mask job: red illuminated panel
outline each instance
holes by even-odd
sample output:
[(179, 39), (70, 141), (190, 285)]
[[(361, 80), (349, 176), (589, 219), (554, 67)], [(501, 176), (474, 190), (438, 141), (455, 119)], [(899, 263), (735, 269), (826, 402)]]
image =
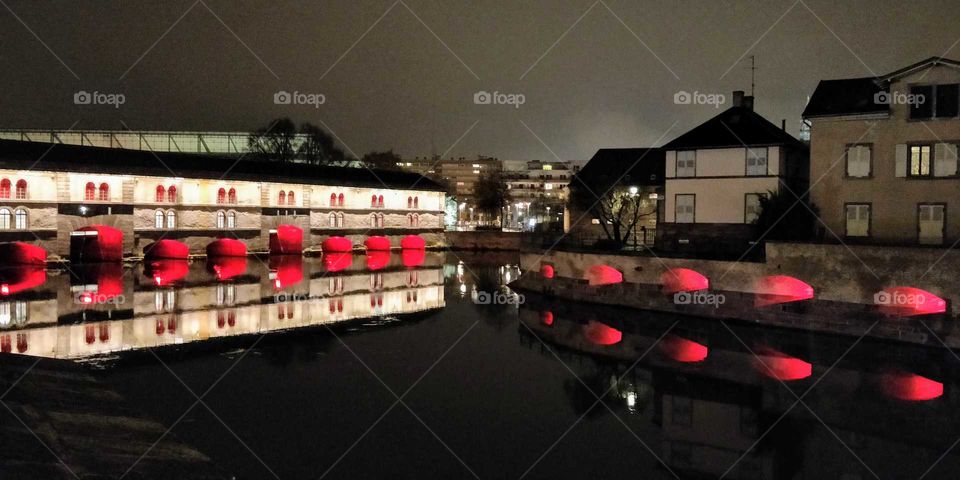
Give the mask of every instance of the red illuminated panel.
[(71, 260), (76, 263), (95, 262), (111, 262), (122, 261), (123, 255), (123, 232), (116, 228), (104, 225), (92, 225), (86, 227), (82, 227), (71, 233), (70, 240)]
[(622, 339), (622, 332), (601, 322), (591, 320), (584, 328), (583, 332), (585, 337), (592, 343), (596, 345), (607, 346), (619, 343)]
[(46, 250), (38, 246), (22, 242), (11, 242), (7, 243), (0, 243), (0, 265), (45, 265), (47, 256)]
[(189, 248), (185, 243), (174, 240), (166, 239), (161, 239), (144, 247), (144, 255), (146, 259), (175, 259), (186, 260), (189, 255)]
[(422, 265), (425, 260), (425, 251), (418, 249), (403, 249), (401, 253), (402, 262), (405, 267), (416, 267)]
[(605, 285), (622, 283), (623, 277), (621, 272), (607, 265), (594, 265), (589, 268), (583, 277), (589, 282), (589, 285)]
[(782, 275), (773, 275), (760, 278), (755, 285), (755, 306), (765, 306), (800, 301), (814, 298), (814, 289), (808, 284), (800, 280), (793, 277)]
[(703, 275), (693, 270), (685, 268), (675, 268), (664, 271), (661, 275), (661, 283), (664, 293), (672, 294), (679, 292), (690, 292), (709, 289), (709, 280)]
[(273, 281), (274, 288), (279, 290), (293, 286), (301, 282), (303, 278), (303, 260), (300, 256), (284, 255), (274, 255), (269, 258), (268, 265), (270, 269), (270, 276)]
[(660, 349), (670, 358), (678, 362), (687, 363), (694, 363), (703, 361), (707, 358), (709, 351), (708, 347), (701, 344), (676, 335), (670, 334), (663, 338), (660, 343)]
[(540, 314), (540, 319), (541, 323), (547, 326), (552, 326), (554, 322), (554, 316), (552, 312), (548, 310), (549, 311), (542, 311)]
[(247, 257), (217, 257), (208, 259), (208, 269), (216, 275), (217, 280), (222, 281), (227, 280), (245, 273), (247, 268)]
[(756, 350), (757, 357), (754, 360), (754, 366), (761, 373), (769, 377), (783, 381), (789, 381), (798, 380), (810, 377), (812, 373), (812, 365), (798, 358), (793, 357), (773, 349), (765, 347), (761, 347)]
[(270, 230), (269, 243), (269, 250), (271, 255), (278, 255), (291, 254), (296, 255), (302, 253), (303, 247), (303, 230), (295, 225), (281, 224), (274, 230)]
[(941, 298), (929, 292), (917, 288), (900, 286), (887, 288), (875, 294), (874, 300), (879, 311), (885, 315), (905, 317), (941, 313), (946, 312), (946, 302)]
[(364, 245), (368, 251), (388, 251), (391, 249), (391, 245), (390, 241), (387, 237), (383, 236), (370, 236), (365, 240)]
[(353, 245), (352, 241), (345, 237), (339, 236), (332, 236), (323, 241), (322, 246), (322, 252), (335, 252), (339, 253), (350, 252), (353, 250)]
[(390, 256), (390, 251), (368, 251), (366, 254), (366, 264), (368, 269), (372, 271), (383, 269), (389, 264)]
[(5, 296), (28, 290), (42, 285), (46, 279), (46, 273), (44, 267), (33, 265), (18, 265), (16, 266), (11, 266), (0, 269), (0, 295)]
[(553, 279), (555, 275), (554, 267), (551, 265), (542, 265), (540, 272), (542, 277), (546, 279)]
[(207, 254), (210, 257), (245, 257), (247, 253), (247, 246), (241, 241), (236, 239), (226, 238), (222, 238), (210, 243), (206, 248)]
[(881, 375), (881, 386), (884, 393), (893, 398), (906, 401), (926, 401), (941, 397), (943, 394), (943, 384), (922, 376), (906, 372), (889, 372)]
[(328, 272), (336, 272), (344, 270), (352, 266), (353, 257), (351, 253), (347, 252), (348, 253), (323, 253), (323, 262), (325, 267)]
[(144, 275), (152, 279), (156, 286), (168, 286), (180, 280), (186, 276), (189, 270), (189, 263), (185, 260), (160, 259), (147, 262), (144, 265)]
[(82, 303), (88, 304), (105, 302), (113, 299), (123, 294), (123, 281), (124, 275), (122, 263), (102, 263), (89, 265), (78, 265), (71, 268), (82, 284), (97, 284), (96, 291), (85, 291), (81, 293), (79, 298)]
[(401, 248), (406, 249), (425, 249), (425, 240), (418, 235), (409, 235), (401, 238)]

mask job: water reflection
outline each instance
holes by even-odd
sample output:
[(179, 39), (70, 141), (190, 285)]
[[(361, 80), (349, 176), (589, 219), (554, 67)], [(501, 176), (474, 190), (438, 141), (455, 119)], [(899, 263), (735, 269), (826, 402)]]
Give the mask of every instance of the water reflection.
[(116, 263), (75, 265), (65, 270), (48, 272), (42, 268), (23, 266), (3, 268), (0, 274), (0, 351), (45, 357), (75, 359), (131, 350), (206, 341), (218, 338), (286, 330), (376, 316), (399, 315), (442, 308), (444, 304), (442, 261), (439, 254), (420, 252), (415, 259), (388, 252), (371, 252), (365, 263), (355, 266), (349, 253), (330, 255), (320, 258), (303, 258), (299, 256), (272, 256), (268, 258), (222, 257), (194, 260), (151, 260), (127, 269)]

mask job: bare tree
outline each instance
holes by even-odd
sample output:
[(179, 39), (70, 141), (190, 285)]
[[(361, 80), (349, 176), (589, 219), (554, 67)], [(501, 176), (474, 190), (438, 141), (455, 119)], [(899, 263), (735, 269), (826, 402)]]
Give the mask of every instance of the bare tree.
[(642, 219), (656, 215), (656, 203), (651, 202), (634, 187), (614, 186), (599, 198), (589, 189), (572, 181), (570, 188), (570, 203), (583, 211), (587, 211), (598, 220), (601, 227), (608, 239), (620, 248), (626, 245), (629, 239), (636, 234), (637, 226)]

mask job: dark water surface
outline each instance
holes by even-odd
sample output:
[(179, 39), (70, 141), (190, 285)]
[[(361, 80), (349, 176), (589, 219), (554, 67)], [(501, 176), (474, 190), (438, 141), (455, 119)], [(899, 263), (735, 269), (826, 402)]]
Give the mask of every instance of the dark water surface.
[(193, 263), (182, 276), (174, 266), (159, 274), (135, 270), (120, 288), (130, 297), (110, 308), (81, 308), (68, 300), (94, 289), (95, 280), (60, 280), (53, 323), (42, 327), (43, 298), (28, 299), (30, 317), (26, 323), (10, 321), (12, 351), (17, 351), (16, 332), (30, 332), (27, 354), (82, 360), (133, 406), (171, 429), (170, 435), (200, 451), (238, 478), (689, 478), (782, 479), (957, 478), (960, 458), (952, 448), (960, 437), (960, 360), (948, 350), (692, 319), (525, 296), (523, 304), (477, 304), (476, 298), (505, 303), (499, 286), (519, 275), (514, 255), (429, 254), (418, 262), (394, 254), (388, 261), (355, 255), (349, 269), (307, 258), (300, 267), (252, 259), (242, 275), (223, 280), (211, 266)]

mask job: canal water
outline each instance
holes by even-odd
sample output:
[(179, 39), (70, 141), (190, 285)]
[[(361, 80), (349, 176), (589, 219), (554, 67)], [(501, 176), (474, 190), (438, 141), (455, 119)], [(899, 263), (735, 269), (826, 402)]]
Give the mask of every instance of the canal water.
[[(121, 395), (130, 408), (170, 429), (166, 435), (202, 453), (221, 469), (241, 479), (358, 478), (667, 478), (793, 479), (956, 478), (960, 471), (960, 413), (960, 359), (947, 349), (766, 328), (716, 319), (702, 320), (585, 304), (511, 291), (503, 286), (520, 276), (515, 255), (504, 254), (429, 253), (393, 255), (295, 259), (248, 259), (242, 264), (201, 260), (178, 264), (137, 265), (118, 270), (101, 267), (46, 273), (42, 281), (26, 273), (7, 273), (8, 301), (0, 309), (0, 349), (9, 353), (79, 362), (105, 386)], [(165, 453), (151, 449), (141, 462)]]

